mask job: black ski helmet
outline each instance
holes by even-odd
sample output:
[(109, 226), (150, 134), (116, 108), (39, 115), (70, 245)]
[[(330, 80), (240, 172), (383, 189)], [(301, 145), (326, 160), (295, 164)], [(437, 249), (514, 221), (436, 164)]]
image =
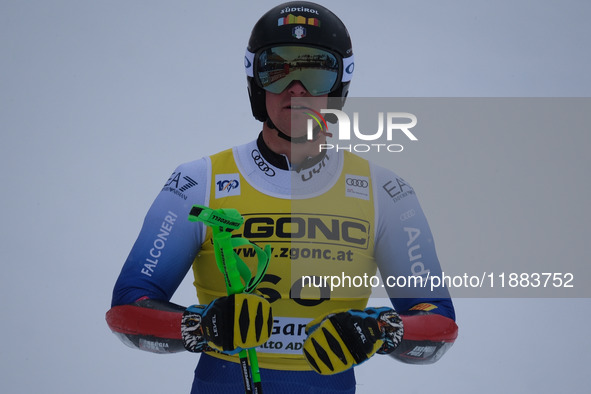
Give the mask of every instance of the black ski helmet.
[[(328, 50), (334, 53), (339, 59), (341, 71), (341, 79), (334, 90), (328, 94), (332, 108), (341, 109), (344, 104), (347, 94), (354, 67), (352, 46), (349, 34), (344, 24), (336, 15), (326, 8), (316, 3), (300, 1), (292, 1), (277, 6), (265, 13), (254, 26), (248, 44), (245, 57), (248, 91), (253, 115), (258, 121), (265, 122), (268, 118), (265, 99), (265, 92), (254, 80), (253, 70), (257, 55), (264, 49), (272, 46), (283, 45), (295, 45), (313, 47)], [(298, 27), (305, 27), (306, 35), (294, 34), (294, 29)]]

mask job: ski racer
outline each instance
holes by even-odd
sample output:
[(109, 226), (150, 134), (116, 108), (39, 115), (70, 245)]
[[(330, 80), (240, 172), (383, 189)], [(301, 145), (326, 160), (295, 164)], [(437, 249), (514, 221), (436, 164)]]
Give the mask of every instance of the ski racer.
[[(426, 296), (402, 294), (398, 288), (388, 288), (392, 306), (367, 307), (372, 287), (330, 289), (326, 282), (315, 287), (304, 285), (305, 275), (312, 281), (327, 278), (326, 272), (344, 279), (367, 276), (405, 276), (442, 273), (430, 230), (413, 188), (396, 174), (346, 151), (319, 150), (319, 145), (326, 142), (327, 132), (317, 129), (312, 139), (306, 137), (305, 114), (322, 107), (343, 108), (354, 69), (351, 41), (345, 25), (335, 14), (319, 4), (296, 1), (276, 6), (261, 17), (252, 30), (245, 57), (248, 89), (253, 115), (263, 126), (255, 141), (181, 165), (174, 170), (153, 203), (115, 285), (111, 305), (106, 317), (110, 329), (129, 346), (152, 352), (169, 353), (188, 350), (200, 353), (191, 393), (244, 393), (237, 351), (256, 346), (265, 393), (355, 393), (354, 367), (375, 355), (384, 362), (390, 357), (409, 363), (423, 364), (435, 362), (451, 347), (457, 336), (454, 307), (447, 292)], [(194, 203), (212, 208), (236, 208), (244, 218), (244, 225), (232, 235), (272, 246), (272, 260), (255, 294), (227, 296), (222, 273), (217, 268), (211, 231), (204, 225), (186, 220)], [(190, 308), (198, 318), (188, 322), (182, 318), (188, 308), (169, 302), (188, 270), (193, 269), (199, 303)], [(247, 261), (253, 260), (252, 250), (245, 246), (235, 252)], [(292, 105), (292, 97), (310, 101), (305, 105)]]

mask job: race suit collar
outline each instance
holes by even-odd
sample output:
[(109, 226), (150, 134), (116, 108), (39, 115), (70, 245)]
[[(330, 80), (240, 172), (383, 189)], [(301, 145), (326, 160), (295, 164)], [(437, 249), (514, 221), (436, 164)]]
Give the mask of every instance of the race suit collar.
[(264, 141), (263, 136), (261, 131), (256, 141), (258, 149), (266, 161), (277, 168), (284, 170), (290, 170), (299, 172), (302, 170), (312, 167), (321, 161), (326, 156), (326, 151), (321, 151), (321, 153), (314, 157), (309, 157), (298, 166), (291, 165), (286, 155), (279, 154), (271, 150)]

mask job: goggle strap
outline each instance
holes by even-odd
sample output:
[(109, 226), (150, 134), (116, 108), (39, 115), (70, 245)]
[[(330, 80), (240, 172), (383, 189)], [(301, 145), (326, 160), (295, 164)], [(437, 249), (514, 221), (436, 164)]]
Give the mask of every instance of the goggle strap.
[(251, 52), (247, 49), (245, 55), (245, 61), (244, 59), (245, 65), (245, 70), (248, 77), (253, 77), (254, 75), (253, 68), (254, 70), (254, 58), (255, 54)]
[(352, 79), (354, 68), (354, 57), (352, 54), (350, 57), (344, 58), (342, 59), (343, 63), (343, 69), (341, 82), (348, 82)]

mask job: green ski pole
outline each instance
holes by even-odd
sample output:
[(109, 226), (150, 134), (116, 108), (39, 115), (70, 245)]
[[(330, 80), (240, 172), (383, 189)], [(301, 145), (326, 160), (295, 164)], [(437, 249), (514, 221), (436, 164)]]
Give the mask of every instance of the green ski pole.
[[(236, 209), (219, 209), (215, 210), (204, 206), (194, 205), (190, 211), (189, 220), (202, 222), (212, 228), (214, 248), (217, 266), (224, 276), (227, 291), (228, 295), (245, 292), (250, 294), (261, 281), (269, 264), (271, 254), (270, 245), (266, 246), (264, 250), (243, 238), (232, 238), (230, 231), (240, 228), (245, 220)], [(240, 363), (246, 394), (262, 394), (262, 386), (257, 356), (255, 347), (247, 350), (243, 349), (239, 354)], [(235, 246), (250, 245), (255, 249), (258, 259), (257, 273), (251, 278), (251, 273), (249, 268), (234, 251)]]

